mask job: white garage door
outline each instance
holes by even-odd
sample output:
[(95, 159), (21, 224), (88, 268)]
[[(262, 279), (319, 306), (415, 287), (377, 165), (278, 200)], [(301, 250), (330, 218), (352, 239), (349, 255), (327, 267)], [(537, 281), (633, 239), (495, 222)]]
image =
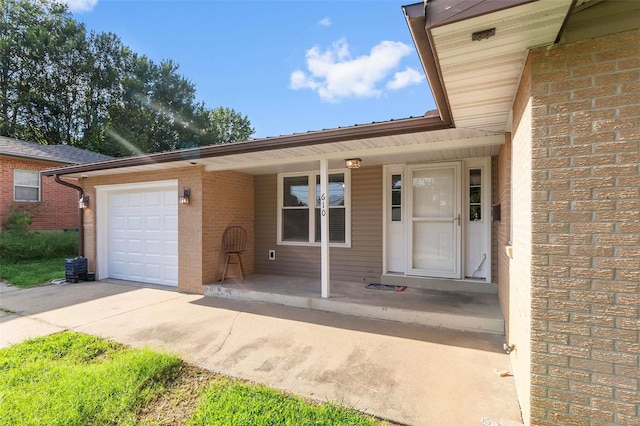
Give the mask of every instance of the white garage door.
[(119, 192), (108, 192), (108, 230), (107, 234), (108, 246), (108, 275), (112, 278), (174, 286), (178, 286), (178, 219), (177, 190), (173, 187)]

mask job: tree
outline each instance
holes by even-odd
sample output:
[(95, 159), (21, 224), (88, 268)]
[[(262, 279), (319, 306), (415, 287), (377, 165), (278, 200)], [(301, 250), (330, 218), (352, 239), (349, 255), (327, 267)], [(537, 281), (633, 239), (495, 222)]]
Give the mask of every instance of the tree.
[(221, 106), (212, 110), (204, 110), (205, 118), (204, 134), (209, 136), (216, 143), (229, 143), (239, 141), (244, 141), (249, 140), (255, 131), (246, 115), (242, 115), (231, 108)]
[(195, 88), (191, 82), (177, 73), (178, 65), (171, 61), (164, 61), (160, 64), (156, 64), (145, 56), (138, 57), (134, 55), (128, 67), (128, 75), (123, 82), (123, 95), (120, 102), (112, 104), (109, 110), (109, 123), (107, 131), (112, 143), (119, 143), (122, 149), (131, 153), (168, 151), (179, 148), (183, 140), (199, 132), (193, 128), (195, 103)]
[(85, 26), (73, 19), (66, 6), (56, 1), (44, 0), (0, 0), (0, 135), (49, 144), (62, 143), (116, 156), (165, 151), (179, 148), (229, 142), (248, 139), (254, 132), (247, 117), (227, 108), (208, 109), (201, 103), (196, 102), (196, 90), (194, 84), (178, 72), (179, 66), (170, 59), (157, 63), (132, 51), (113, 33), (87, 33)]

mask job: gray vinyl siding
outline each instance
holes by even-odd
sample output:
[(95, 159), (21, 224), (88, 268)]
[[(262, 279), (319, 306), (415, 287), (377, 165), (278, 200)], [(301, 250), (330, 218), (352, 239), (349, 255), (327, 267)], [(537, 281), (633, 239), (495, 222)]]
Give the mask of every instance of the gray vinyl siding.
[[(332, 247), (330, 251), (331, 259), (331, 279), (356, 282), (379, 282), (382, 266), (382, 167), (365, 167), (351, 171), (351, 215), (352, 241), (351, 248)], [(255, 272), (261, 274), (283, 275), (320, 278), (320, 247), (277, 245), (277, 175), (262, 175), (254, 177), (255, 194)], [(276, 250), (276, 261), (267, 260), (270, 248)]]

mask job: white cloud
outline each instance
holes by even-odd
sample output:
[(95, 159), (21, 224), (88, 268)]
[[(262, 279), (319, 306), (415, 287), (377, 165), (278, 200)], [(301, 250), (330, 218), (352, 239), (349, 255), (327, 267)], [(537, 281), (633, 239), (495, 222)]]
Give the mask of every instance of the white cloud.
[(98, 0), (56, 0), (61, 3), (67, 4), (71, 12), (83, 12), (92, 10), (98, 2)]
[(321, 26), (329, 27), (332, 23), (329, 17), (326, 17), (322, 19), (318, 22)]
[(421, 73), (410, 67), (407, 67), (404, 71), (396, 72), (393, 79), (387, 83), (386, 87), (391, 90), (399, 90), (409, 86), (419, 84), (423, 82), (425, 78)]
[(333, 43), (332, 47), (323, 52), (316, 46), (306, 51), (306, 61), (307, 71), (297, 70), (291, 74), (290, 88), (295, 90), (304, 89), (310, 89), (316, 92), (325, 101), (335, 102), (343, 98), (356, 97), (360, 98), (377, 97), (383, 93), (379, 86), (398, 65), (402, 58), (410, 54), (412, 50), (409, 46), (401, 42), (383, 41), (371, 49), (370, 54), (352, 58), (346, 40), (343, 38)]

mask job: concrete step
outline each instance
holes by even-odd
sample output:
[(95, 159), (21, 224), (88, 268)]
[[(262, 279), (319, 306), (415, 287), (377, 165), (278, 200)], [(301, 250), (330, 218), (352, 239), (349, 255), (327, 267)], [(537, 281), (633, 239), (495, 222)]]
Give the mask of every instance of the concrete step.
[(465, 280), (434, 278), (411, 276), (407, 276), (399, 274), (389, 274), (381, 274), (381, 284), (400, 285), (428, 290), (449, 291), (458, 291), (474, 293), (498, 294), (498, 285), (495, 283), (489, 283), (483, 280), (473, 280), (469, 279)]
[(382, 320), (459, 330), (464, 331), (504, 335), (504, 321), (501, 314), (484, 316), (472, 315), (439, 311), (429, 311), (362, 303), (362, 300), (358, 303), (339, 296), (324, 299), (320, 297), (311, 297), (307, 295), (283, 294), (244, 288), (232, 285), (211, 284), (204, 286), (204, 296), (209, 296), (248, 301), (256, 301), (295, 307)]

